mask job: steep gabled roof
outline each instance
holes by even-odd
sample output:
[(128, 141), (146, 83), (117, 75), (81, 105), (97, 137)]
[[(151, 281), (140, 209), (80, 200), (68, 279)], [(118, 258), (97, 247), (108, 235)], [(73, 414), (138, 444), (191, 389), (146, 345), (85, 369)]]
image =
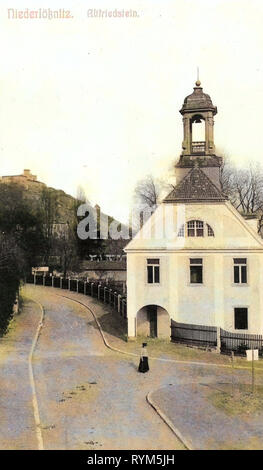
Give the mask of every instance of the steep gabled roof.
[(194, 167), (180, 182), (164, 200), (163, 202), (213, 202), (224, 201), (228, 198), (219, 190), (199, 167)]

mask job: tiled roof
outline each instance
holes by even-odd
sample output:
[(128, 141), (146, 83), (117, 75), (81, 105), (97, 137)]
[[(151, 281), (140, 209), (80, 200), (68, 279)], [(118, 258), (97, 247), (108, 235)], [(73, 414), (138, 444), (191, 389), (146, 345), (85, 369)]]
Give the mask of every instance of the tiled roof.
[(228, 198), (219, 190), (199, 167), (194, 167), (180, 182), (164, 200), (163, 202), (208, 202), (223, 201)]

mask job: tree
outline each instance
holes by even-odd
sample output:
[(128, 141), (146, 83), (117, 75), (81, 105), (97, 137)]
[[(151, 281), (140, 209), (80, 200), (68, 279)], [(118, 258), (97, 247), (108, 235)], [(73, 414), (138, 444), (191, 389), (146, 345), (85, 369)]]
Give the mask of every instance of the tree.
[(0, 335), (3, 335), (7, 330), (9, 322), (13, 315), (13, 306), (16, 300), (19, 290), (21, 280), (24, 278), (26, 271), (26, 262), (23, 251), (19, 247), (15, 239), (9, 235), (1, 233), (0, 238), (0, 313)]
[(222, 190), (229, 198), (229, 199), (238, 211), (244, 215), (257, 214), (262, 214), (263, 210), (263, 171), (261, 165), (257, 163), (253, 165), (251, 163), (248, 168), (243, 169), (237, 168), (231, 163), (229, 159), (225, 159), (222, 169), (221, 178)]
[(4, 183), (0, 185), (0, 231), (13, 239), (24, 253), (28, 270), (35, 265), (36, 259), (43, 248), (44, 239), (43, 236), (43, 228), (40, 210), (39, 207), (33, 207), (23, 196), (23, 187), (15, 183)]
[(19, 291), (20, 284), (34, 265), (37, 257), (43, 246), (43, 241), (42, 224), (39, 209), (31, 205), (24, 197), (24, 190), (22, 186), (14, 183), (2, 183), (0, 186), (0, 334), (5, 333), (13, 313), (13, 306)]
[(44, 263), (48, 266), (51, 251), (54, 239), (54, 227), (58, 214), (58, 207), (57, 194), (54, 190), (50, 188), (44, 187), (42, 191), (41, 197), (42, 215), (43, 229), (45, 241), (44, 258)]
[(153, 179), (152, 175), (148, 175), (143, 179), (138, 182), (135, 188), (134, 193), (135, 198), (136, 202), (137, 202), (143, 206), (151, 207), (152, 208), (156, 207), (158, 202), (159, 202), (160, 190), (160, 186), (157, 181)]
[(66, 278), (69, 271), (73, 271), (78, 269), (79, 265), (78, 246), (77, 247), (76, 232), (74, 226), (67, 222), (67, 228), (64, 232), (54, 243), (54, 247), (56, 252), (60, 259), (60, 267), (63, 273), (64, 278)]
[(142, 179), (138, 182), (134, 190), (135, 212), (133, 215), (133, 228), (136, 230), (142, 227), (142, 226), (150, 216), (155, 210), (157, 206), (161, 201), (163, 197), (167, 195), (174, 187), (171, 183), (168, 182), (161, 179), (154, 178), (151, 174)]

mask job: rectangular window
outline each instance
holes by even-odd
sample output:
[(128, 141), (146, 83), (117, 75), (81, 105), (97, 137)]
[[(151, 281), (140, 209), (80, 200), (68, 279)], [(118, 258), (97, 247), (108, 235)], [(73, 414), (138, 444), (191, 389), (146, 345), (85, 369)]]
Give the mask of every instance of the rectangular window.
[(199, 237), (199, 236), (203, 237), (204, 228), (203, 226), (203, 222), (201, 221), (196, 221), (196, 236)]
[(199, 258), (193, 258), (195, 259), (190, 259), (190, 283), (192, 284), (196, 284), (203, 283), (203, 260)]
[(195, 235), (195, 221), (189, 221), (187, 225), (188, 235), (188, 237), (194, 237)]
[(234, 258), (234, 283), (237, 284), (246, 284), (247, 282), (247, 259), (245, 258)]
[(196, 236), (199, 237), (203, 237), (204, 235), (204, 226), (203, 221), (196, 220), (192, 220), (187, 223), (187, 233), (188, 237), (192, 237)]
[(235, 308), (234, 310), (234, 314), (235, 318), (234, 319), (235, 325), (235, 329), (248, 329), (248, 309), (246, 308)]
[(153, 258), (155, 259), (147, 259), (147, 282), (152, 284), (153, 283), (160, 283), (160, 261), (161, 260)]

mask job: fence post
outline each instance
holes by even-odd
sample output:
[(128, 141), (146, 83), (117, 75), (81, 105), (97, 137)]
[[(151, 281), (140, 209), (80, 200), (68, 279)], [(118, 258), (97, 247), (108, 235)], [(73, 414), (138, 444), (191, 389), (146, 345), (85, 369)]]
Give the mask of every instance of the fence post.
[(216, 327), (217, 329), (217, 343), (216, 352), (219, 353), (221, 352), (221, 329), (220, 327)]
[(112, 302), (112, 290), (110, 287), (109, 292), (109, 302), (110, 306), (112, 304), (111, 300)]
[(93, 289), (94, 283), (91, 283), (91, 297), (93, 297)]
[(254, 394), (255, 384), (255, 378), (254, 363), (254, 346), (252, 349), (252, 394)]
[(45, 286), (45, 275), (43, 275), (43, 286)]
[(86, 287), (87, 283), (88, 282), (84, 281), (84, 295), (86, 295)]
[(124, 318), (124, 306), (123, 297), (121, 300), (121, 314)]
[(99, 283), (98, 288), (98, 300), (100, 300), (100, 292), (101, 286)]
[(116, 310), (116, 305), (117, 293), (115, 290), (114, 295), (114, 310)]
[(52, 287), (54, 287), (54, 276), (53, 275), (51, 276), (52, 282)]
[(79, 288), (78, 285), (79, 281), (77, 278), (76, 283), (76, 290), (77, 294), (79, 292)]
[(231, 367), (232, 375), (232, 397), (234, 397), (234, 353), (235, 352), (231, 351), (231, 361), (232, 369)]
[(121, 301), (121, 296), (122, 295), (118, 294), (118, 308), (117, 306), (118, 313), (121, 313), (121, 303), (120, 305)]
[(106, 301), (106, 289), (107, 289), (105, 285), (104, 290), (104, 304)]
[(70, 278), (68, 278), (68, 290), (70, 290)]
[(60, 289), (62, 289), (62, 277), (60, 275)]
[(34, 274), (34, 285), (36, 285), (36, 274)]

